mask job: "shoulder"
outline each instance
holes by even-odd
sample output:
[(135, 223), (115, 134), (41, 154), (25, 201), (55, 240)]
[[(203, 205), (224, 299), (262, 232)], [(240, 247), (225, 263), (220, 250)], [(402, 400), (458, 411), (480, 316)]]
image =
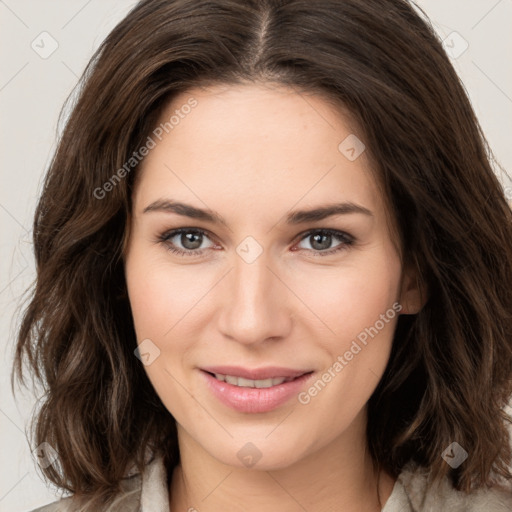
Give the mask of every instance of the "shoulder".
[[(140, 510), (157, 510), (168, 511), (168, 503), (167, 474), (162, 454), (147, 451), (143, 474), (139, 473), (134, 465), (126, 472), (125, 476), (120, 482), (120, 491), (110, 505), (94, 512), (140, 512)], [(72, 495), (36, 509), (29, 512), (81, 512)]]
[(73, 506), (72, 497), (67, 497), (33, 510), (30, 512), (69, 512), (73, 511), (74, 507)]
[(412, 466), (407, 466), (398, 477), (397, 483), (401, 485), (408, 499), (411, 512), (424, 512), (446, 510), (453, 512), (512, 512), (512, 491), (496, 487), (479, 489), (469, 494), (454, 489), (447, 477), (440, 484), (427, 490), (427, 471), (421, 468), (416, 468)]
[[(135, 476), (124, 478), (121, 484), (121, 491), (116, 497), (113, 503), (101, 511), (103, 512), (139, 512), (141, 500), (141, 491), (142, 487), (140, 474)], [(72, 496), (70, 496), (33, 510), (30, 512), (79, 512), (79, 509), (74, 501)]]

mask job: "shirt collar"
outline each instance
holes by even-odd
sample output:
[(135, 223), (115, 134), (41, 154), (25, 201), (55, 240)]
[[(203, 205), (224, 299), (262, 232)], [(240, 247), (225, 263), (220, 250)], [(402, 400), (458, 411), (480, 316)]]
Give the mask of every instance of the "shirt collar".
[(141, 503), (141, 512), (170, 512), (169, 495), (169, 490), (167, 484), (167, 474), (162, 455), (158, 454), (154, 458), (145, 468), (142, 478)]

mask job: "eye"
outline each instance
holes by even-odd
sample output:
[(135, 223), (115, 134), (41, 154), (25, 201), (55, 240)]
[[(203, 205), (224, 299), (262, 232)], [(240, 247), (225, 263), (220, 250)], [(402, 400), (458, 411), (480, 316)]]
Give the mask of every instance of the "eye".
[[(319, 229), (307, 232), (301, 239), (300, 243), (305, 242), (309, 243), (310, 247), (299, 247), (302, 249), (313, 251), (314, 256), (327, 256), (342, 250), (345, 250), (349, 247), (354, 244), (355, 239), (347, 233), (341, 231), (328, 229)], [(332, 244), (337, 240), (340, 242), (332, 248)]]
[[(203, 230), (195, 228), (180, 228), (163, 233), (158, 237), (158, 241), (164, 244), (168, 250), (181, 256), (196, 256), (200, 255), (207, 249), (218, 247), (211, 240), (207, 233)], [(315, 256), (327, 256), (349, 248), (355, 241), (354, 237), (345, 232), (329, 229), (316, 229), (303, 234), (299, 243), (308, 242), (310, 247), (299, 247), (300, 250), (305, 250), (312, 253)], [(210, 244), (206, 246), (202, 246), (205, 240), (209, 240)], [(338, 241), (338, 244), (332, 247), (333, 242)], [(298, 249), (292, 248), (293, 252)]]
[(210, 240), (206, 232), (202, 230), (190, 228), (180, 228), (165, 233), (159, 236), (159, 241), (165, 244), (168, 249), (172, 252), (180, 255), (191, 256), (198, 255), (202, 253), (204, 249), (210, 248), (215, 245), (212, 243), (205, 247), (201, 247), (205, 239)]

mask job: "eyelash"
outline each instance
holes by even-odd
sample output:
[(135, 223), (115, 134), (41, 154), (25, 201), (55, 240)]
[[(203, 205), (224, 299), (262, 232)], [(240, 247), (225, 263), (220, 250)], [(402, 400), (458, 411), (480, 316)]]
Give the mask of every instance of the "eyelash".
[[(314, 255), (323, 257), (331, 255), (347, 249), (355, 243), (354, 237), (345, 232), (331, 229), (320, 228), (311, 230), (301, 234), (298, 243), (314, 234), (330, 235), (342, 242), (336, 248), (321, 251), (310, 249), (297, 249), (300, 250), (312, 251)], [(206, 249), (184, 250), (170, 244), (169, 240), (178, 235), (185, 233), (190, 233), (199, 234), (210, 238), (207, 232), (203, 230), (195, 228), (178, 228), (164, 233), (158, 236), (158, 242), (163, 243), (170, 252), (182, 256), (198, 256)]]

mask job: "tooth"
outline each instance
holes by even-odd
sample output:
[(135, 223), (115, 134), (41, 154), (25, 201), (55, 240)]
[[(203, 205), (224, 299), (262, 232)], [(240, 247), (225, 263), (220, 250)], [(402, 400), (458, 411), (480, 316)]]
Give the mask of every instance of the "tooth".
[(295, 379), (293, 378), (278, 377), (272, 378), (255, 380), (246, 378), (227, 375), (219, 374), (216, 373), (215, 376), (217, 380), (228, 383), (235, 386), (251, 388), (267, 388), (281, 384), (290, 381)]
[(230, 384), (234, 385), (238, 385), (238, 377), (227, 375), (225, 377), (225, 381)]
[(255, 383), (255, 387), (258, 388), (267, 388), (272, 386), (273, 384), (273, 379), (271, 378), (267, 378), (269, 379), (256, 380)]
[(257, 381), (240, 377), (238, 377), (238, 381), (237, 385), (241, 387), (255, 387), (255, 382), (257, 382)]

